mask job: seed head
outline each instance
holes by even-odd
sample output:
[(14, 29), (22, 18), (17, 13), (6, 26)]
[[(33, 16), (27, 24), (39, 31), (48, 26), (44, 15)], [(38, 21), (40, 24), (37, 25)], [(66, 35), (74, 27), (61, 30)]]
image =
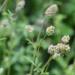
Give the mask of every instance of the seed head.
[(47, 9), (45, 13), (46, 16), (52, 16), (56, 14), (58, 10), (58, 6), (55, 4), (51, 5), (47, 8)]

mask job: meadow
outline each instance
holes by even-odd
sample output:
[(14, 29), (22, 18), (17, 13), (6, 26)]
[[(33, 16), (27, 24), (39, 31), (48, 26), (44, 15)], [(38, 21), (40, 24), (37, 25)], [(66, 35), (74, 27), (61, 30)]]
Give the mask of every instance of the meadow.
[(75, 0), (0, 0), (0, 75), (75, 75)]

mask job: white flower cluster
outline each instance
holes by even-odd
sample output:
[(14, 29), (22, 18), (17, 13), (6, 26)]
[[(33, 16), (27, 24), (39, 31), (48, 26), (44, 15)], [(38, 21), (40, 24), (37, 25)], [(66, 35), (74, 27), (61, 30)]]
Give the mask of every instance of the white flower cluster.
[(58, 49), (59, 48), (55, 45), (50, 45), (48, 49), (48, 53), (52, 54), (57, 53)]
[(22, 10), (20, 9), (23, 9), (25, 4), (25, 0), (19, 0), (21, 1), (17, 1), (19, 2), (17, 3), (15, 11), (18, 12)]
[[(65, 53), (66, 52), (70, 51), (70, 46), (67, 44), (66, 43), (68, 43), (70, 39), (70, 37), (68, 36), (63, 36), (61, 40), (65, 37), (67, 38), (67, 37), (69, 38), (65, 40), (65, 39), (60, 43), (59, 43), (56, 45), (50, 45), (48, 49), (48, 54), (49, 52), (52, 56), (53, 54), (55, 58), (56, 55), (56, 57), (60, 55)], [(64, 41), (65, 43), (62, 42)]]
[(67, 43), (69, 42), (70, 38), (68, 35), (67, 36), (63, 36), (61, 40), (62, 42), (66, 44)]
[(55, 27), (51, 25), (52, 26), (47, 27), (46, 31), (47, 35), (53, 35), (55, 32)]
[(57, 13), (58, 9), (58, 8), (57, 4), (53, 4), (49, 6), (45, 12), (45, 15), (48, 16), (53, 16)]

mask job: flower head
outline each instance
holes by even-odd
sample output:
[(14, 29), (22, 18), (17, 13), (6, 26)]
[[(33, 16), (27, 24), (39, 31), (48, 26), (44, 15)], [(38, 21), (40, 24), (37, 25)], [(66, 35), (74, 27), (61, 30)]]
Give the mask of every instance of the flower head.
[(47, 26), (46, 33), (49, 35), (51, 35), (55, 33), (55, 27), (53, 26), (49, 26), (48, 28)]
[(53, 54), (57, 53), (58, 49), (57, 46), (53, 45), (50, 45), (48, 49), (48, 53)]
[(70, 39), (69, 35), (66, 35), (62, 37), (61, 41), (66, 44), (67, 43), (68, 43)]
[(49, 53), (54, 56), (52, 57), (54, 58), (61, 55), (61, 54), (65, 54), (65, 53), (70, 51), (70, 46), (66, 44), (60, 43), (56, 44), (58, 45), (50, 45), (48, 49), (48, 53)]
[(70, 51), (70, 46), (62, 43), (58, 43), (57, 46), (59, 50), (60, 53), (64, 53)]

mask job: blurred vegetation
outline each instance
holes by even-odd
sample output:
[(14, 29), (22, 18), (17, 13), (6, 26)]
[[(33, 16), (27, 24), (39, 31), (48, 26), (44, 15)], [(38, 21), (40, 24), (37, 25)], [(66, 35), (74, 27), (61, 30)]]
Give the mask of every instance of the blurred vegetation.
[[(23, 9), (20, 11), (16, 13), (15, 14), (16, 3), (17, 5), (17, 0), (7, 0), (7, 1), (2, 8), (2, 6), (5, 0), (0, 0), (0, 75), (75, 75), (75, 0), (25, 0), (25, 4)], [(70, 35), (71, 38), (69, 43), (71, 47), (71, 49), (70, 53), (67, 53), (63, 56), (61, 56), (51, 61), (46, 72), (43, 72), (43, 74), (40, 74), (41, 70), (42, 70), (42, 66), (45, 64), (48, 59), (50, 55), (49, 53), (48, 55), (48, 47), (51, 43), (55, 44), (59, 42), (60, 42), (61, 37), (65, 35)], [(47, 9), (50, 4), (57, 4), (59, 9), (58, 13), (54, 16), (50, 17), (47, 18), (47, 21), (46, 18), (45, 16), (44, 18), (44, 13), (46, 9)], [(52, 25), (56, 27), (56, 34), (52, 35), (51, 37), (47, 36), (46, 35), (46, 40), (44, 37), (46, 33), (45, 34), (45, 29), (51, 25)], [(26, 31), (25, 26), (27, 26), (30, 25), (34, 27), (34, 31), (30, 33)], [(4, 19), (4, 26), (1, 25), (1, 23)], [(43, 21), (43, 20), (45, 20), (44, 24)], [(42, 24), (43, 24), (43, 28), (42, 29)], [(6, 21), (7, 19), (8, 23)]]

